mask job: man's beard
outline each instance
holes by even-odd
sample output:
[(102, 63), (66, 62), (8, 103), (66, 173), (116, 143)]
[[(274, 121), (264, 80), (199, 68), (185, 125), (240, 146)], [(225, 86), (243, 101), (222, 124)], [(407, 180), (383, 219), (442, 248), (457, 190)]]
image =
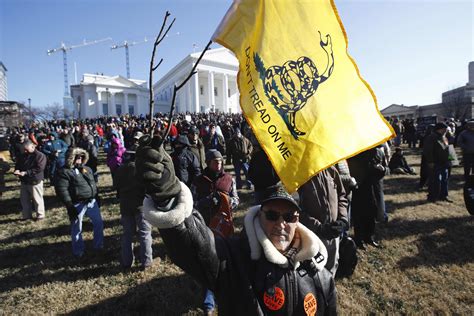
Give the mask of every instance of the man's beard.
[(272, 240), (275, 246), (278, 250), (285, 250), (289, 247), (291, 242), (289, 239), (289, 234), (285, 230), (275, 229), (272, 232)]

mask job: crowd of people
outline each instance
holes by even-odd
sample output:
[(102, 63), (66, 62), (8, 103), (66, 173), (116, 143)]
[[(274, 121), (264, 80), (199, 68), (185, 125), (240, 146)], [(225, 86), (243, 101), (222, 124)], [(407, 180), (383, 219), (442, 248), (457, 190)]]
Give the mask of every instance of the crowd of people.
[[(353, 227), (355, 244), (361, 252), (370, 247), (381, 247), (375, 232), (377, 222), (389, 221), (384, 199), (383, 178), (390, 173), (416, 175), (415, 170), (408, 163), (400, 146), (405, 141), (409, 147), (417, 146), (416, 125), (412, 120), (401, 122), (393, 120), (392, 125), (397, 135), (395, 139), (342, 161), (316, 174), (293, 195), (288, 194), (245, 119), (240, 114), (189, 113), (176, 115), (170, 122), (169, 134), (164, 138), (169, 119), (165, 114), (156, 114), (151, 125), (148, 116), (101, 117), (76, 121), (50, 121), (24, 128), (14, 128), (9, 131), (9, 154), (14, 162), (14, 174), (21, 182), (20, 199), (23, 220), (41, 221), (48, 216), (43, 196), (45, 181), (55, 188), (56, 195), (62, 201), (71, 224), (72, 255), (81, 259), (86, 253), (82, 236), (83, 216), (89, 217), (93, 225), (93, 246), (96, 251), (103, 249), (104, 229), (98, 185), (101, 180), (97, 171), (101, 150), (106, 154), (105, 162), (110, 172), (119, 203), (123, 233), (121, 243), (121, 264), (125, 269), (134, 266), (134, 237), (138, 238), (140, 246), (139, 265), (145, 270), (153, 264), (151, 226), (157, 226), (172, 260), (206, 287), (203, 308), (207, 314), (212, 314), (219, 303), (219, 313), (257, 314), (273, 311), (295, 314), (312, 311), (317, 301), (318, 313), (332, 314), (336, 312), (336, 296), (334, 282), (340, 268), (340, 244), (342, 237), (347, 239), (349, 228)], [(428, 182), (428, 202), (451, 201), (448, 195), (448, 180), (455, 156), (453, 145), (457, 145), (463, 150), (463, 161), (466, 180), (471, 175), (474, 161), (474, 120), (461, 127), (448, 120), (431, 126), (423, 140), (420, 187)], [(250, 190), (253, 194), (252, 207), (245, 211), (244, 231), (234, 235), (232, 213), (239, 207), (241, 190)], [(0, 194), (5, 190), (4, 175), (10, 168), (7, 157), (0, 155)], [(143, 142), (152, 129), (155, 136), (150, 142)]]

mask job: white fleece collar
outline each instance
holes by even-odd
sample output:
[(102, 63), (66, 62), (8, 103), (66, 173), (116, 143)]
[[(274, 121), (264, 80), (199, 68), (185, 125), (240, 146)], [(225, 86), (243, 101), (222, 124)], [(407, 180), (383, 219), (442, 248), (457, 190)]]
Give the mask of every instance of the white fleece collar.
[(170, 210), (166, 212), (160, 211), (156, 208), (154, 201), (150, 197), (145, 197), (143, 204), (144, 217), (148, 220), (150, 224), (157, 227), (161, 229), (165, 229), (174, 227), (182, 223), (187, 217), (191, 215), (193, 208), (193, 200), (191, 192), (187, 186), (180, 181), (181, 189), (180, 193), (176, 196), (176, 205)]
[[(251, 260), (257, 260), (261, 257), (262, 249), (267, 260), (282, 267), (288, 267), (288, 258), (279, 252), (268, 238), (262, 229), (258, 215), (260, 209), (260, 205), (250, 208), (245, 217), (244, 222), (245, 229), (247, 234), (251, 251)], [(314, 259), (313, 261), (319, 271), (323, 269), (327, 261), (327, 252), (326, 248), (320, 239), (310, 230), (300, 223), (297, 223), (297, 229), (300, 235), (301, 241), (301, 247), (295, 258), (295, 268), (299, 267), (299, 262), (312, 259), (319, 253), (320, 256), (318, 262)]]

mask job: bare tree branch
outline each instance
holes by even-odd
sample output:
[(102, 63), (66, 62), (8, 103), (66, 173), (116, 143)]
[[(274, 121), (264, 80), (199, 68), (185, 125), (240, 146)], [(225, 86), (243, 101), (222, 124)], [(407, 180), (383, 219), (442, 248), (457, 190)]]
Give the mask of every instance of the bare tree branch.
[(174, 18), (172, 22), (168, 27), (163, 35), (163, 31), (166, 25), (168, 17), (170, 16), (170, 12), (166, 11), (160, 31), (158, 35), (155, 40), (151, 59), (150, 63), (149, 82), (149, 94), (150, 122), (151, 130), (150, 135), (152, 139), (154, 130), (153, 126), (154, 106), (153, 80), (153, 73), (158, 67), (162, 61), (161, 59), (159, 63), (155, 68), (154, 63), (157, 48), (170, 29), (173, 24), (175, 20)]
[(196, 69), (198, 64), (199, 64), (205, 53), (210, 47), (211, 43), (212, 45), (212, 40), (210, 40), (195, 63), (193, 67), (188, 75), (183, 81), (182, 83), (178, 85), (179, 86), (174, 85), (172, 101), (170, 108), (169, 118), (169, 122), (166, 130), (164, 135), (163, 136), (162, 142), (165, 140), (168, 135), (171, 128), (172, 122), (172, 118), (174, 114), (175, 108), (175, 103), (177, 92), (190, 80), (193, 75), (197, 73)]

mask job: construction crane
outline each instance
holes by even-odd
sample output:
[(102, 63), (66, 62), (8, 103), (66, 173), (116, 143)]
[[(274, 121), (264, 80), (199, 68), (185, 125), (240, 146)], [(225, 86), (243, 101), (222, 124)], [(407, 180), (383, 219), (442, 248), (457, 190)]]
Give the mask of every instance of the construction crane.
[(126, 67), (127, 75), (127, 79), (130, 79), (130, 75), (129, 56), (129, 47), (139, 44), (143, 43), (148, 42), (148, 39), (145, 37), (143, 41), (137, 41), (131, 42), (125, 41), (121, 44), (118, 44), (111, 46), (111, 50), (121, 48), (125, 48)]
[(111, 40), (113, 39), (109, 37), (110, 38), (106, 38), (98, 40), (88, 41), (84, 40), (83, 43), (77, 45), (67, 46), (62, 42), (60, 47), (48, 50), (47, 49), (47, 54), (48, 56), (53, 54), (54, 53), (61, 51), (63, 52), (63, 56), (64, 76), (64, 95), (65, 97), (69, 97), (70, 95), (69, 91), (67, 63), (67, 51), (80, 47), (92, 45)]

